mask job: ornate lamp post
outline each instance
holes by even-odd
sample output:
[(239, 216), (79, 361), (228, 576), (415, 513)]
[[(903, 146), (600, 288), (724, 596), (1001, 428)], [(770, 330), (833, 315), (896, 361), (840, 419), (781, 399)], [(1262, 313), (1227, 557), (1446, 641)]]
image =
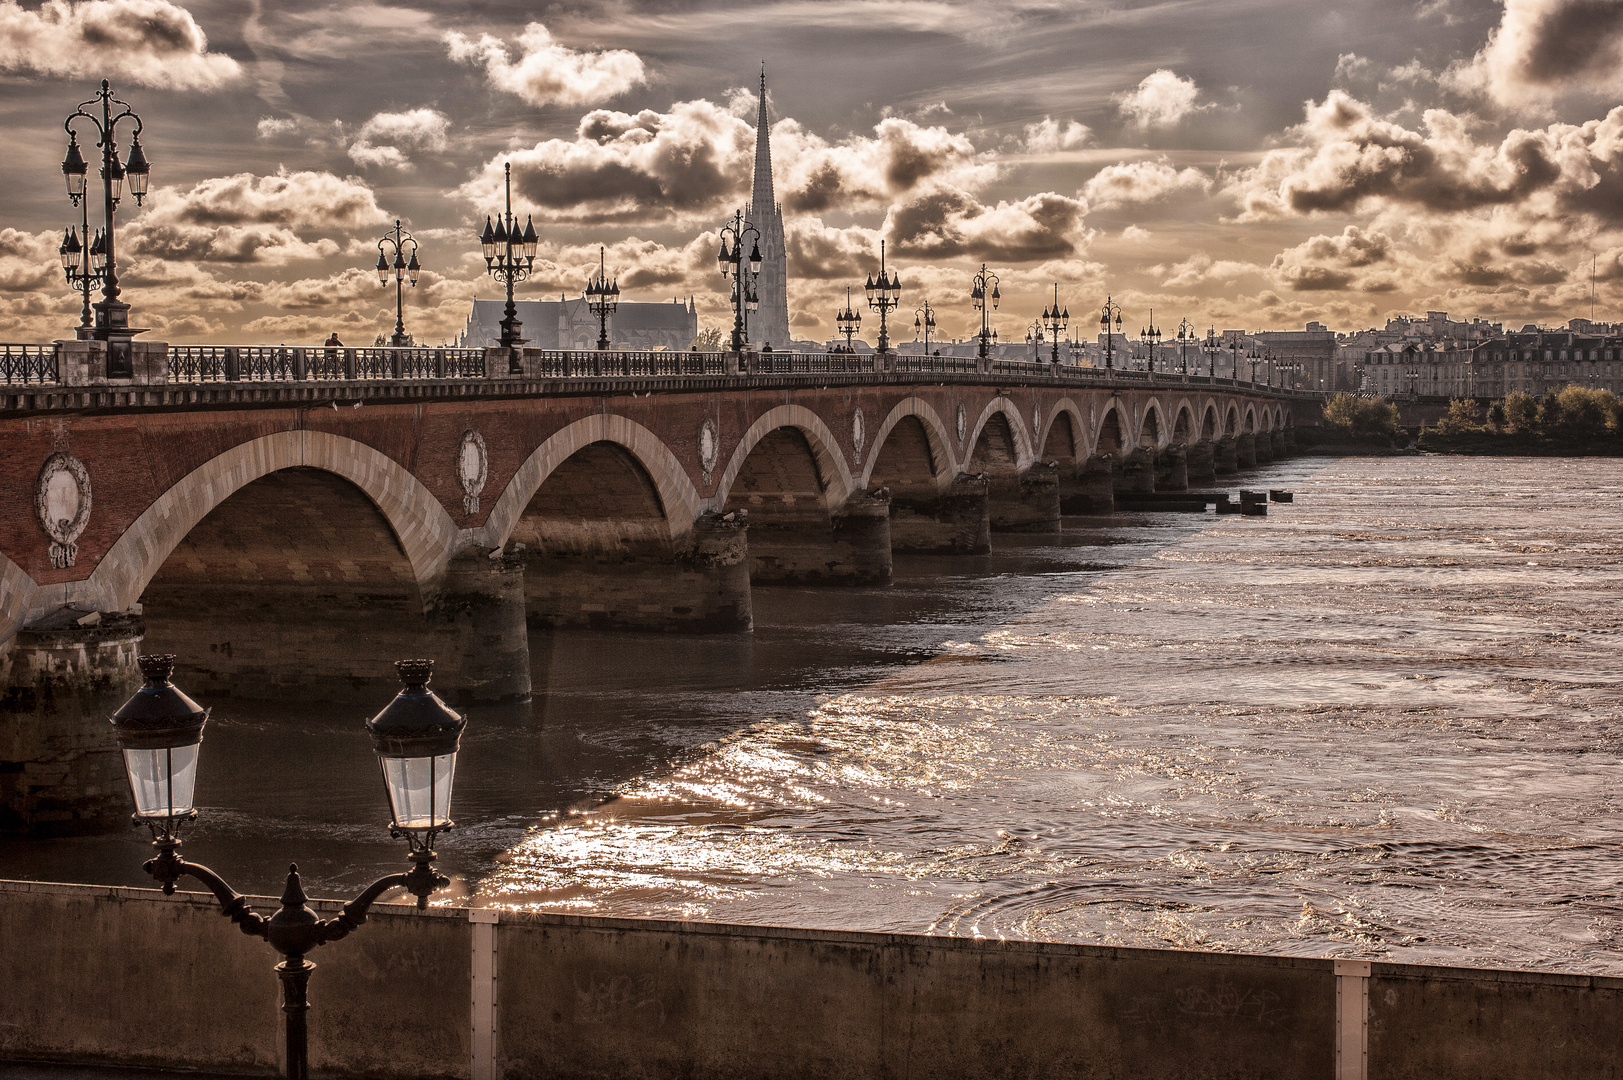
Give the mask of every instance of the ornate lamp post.
[(1177, 337), (1180, 360), (1181, 375), (1186, 379), (1188, 375), (1187, 347), (1198, 342), (1198, 330), (1185, 318), (1180, 321), (1177, 332)]
[[(76, 335), (79, 340), (128, 341), (141, 330), (128, 327), (129, 305), (120, 301), (115, 256), (115, 211), (127, 180), (130, 193), (141, 206), (150, 186), (150, 166), (140, 142), (143, 122), (127, 103), (113, 96), (108, 80), (103, 80), (97, 94), (79, 105), (63, 122), (70, 140), (62, 167), (71, 204), (82, 209), (83, 242), (70, 230), (59, 251), (70, 284), (77, 284), (83, 292), (84, 308)], [(78, 145), (75, 121), (87, 120), (95, 130), (101, 157), (102, 192), (105, 226), (92, 241), (88, 223), (87, 163)], [(127, 349), (117, 359), (111, 346), (108, 353), (108, 377), (125, 377), (133, 373)], [(116, 145), (116, 129), (126, 119), (134, 124), (127, 163), (121, 162)], [(91, 280), (100, 281), (103, 300), (93, 306), (88, 302)], [(100, 104), (100, 115), (85, 108)]]
[(981, 313), (981, 328), (979, 332), (979, 358), (986, 359), (989, 355), (989, 348), (991, 343), (996, 340), (997, 334), (990, 326), (989, 318), (990, 312), (998, 307), (1001, 295), (999, 288), (1000, 278), (994, 273), (989, 272), (984, 262), (979, 272), (972, 277), (971, 297), (974, 308)]
[(1033, 321), (1027, 328), (1025, 336), (1025, 342), (1033, 347), (1033, 363), (1039, 363), (1039, 348), (1044, 340), (1044, 330), (1041, 321)]
[(1254, 341), (1252, 345), (1248, 350), (1246, 355), (1250, 365), (1250, 376), (1249, 381), (1253, 386), (1255, 383), (1255, 372), (1258, 365), (1262, 358), (1261, 354), (1258, 353)]
[(616, 278), (612, 280), (606, 276), (605, 249), (600, 244), (600, 265), (596, 275), (589, 279), (585, 292), (590, 310), (600, 320), (600, 334), (597, 345), (599, 351), (609, 350), (608, 318), (617, 308), (619, 292)]
[(1208, 380), (1215, 380), (1215, 358), (1221, 346), (1215, 333), (1215, 324), (1209, 328), (1208, 334), (1202, 344), (1202, 348), (1208, 358)]
[(1107, 302), (1102, 311), (1100, 325), (1105, 337), (1105, 357), (1107, 370), (1113, 368), (1113, 334), (1122, 332), (1122, 313), (1119, 305), (1115, 305), (1111, 297), (1107, 295)]
[(1241, 335), (1237, 335), (1230, 340), (1231, 362), (1231, 373), (1230, 378), (1237, 381), (1238, 377), (1238, 370), (1239, 352), (1242, 341)]
[[(763, 259), (759, 247), (760, 232), (736, 210), (731, 223), (721, 228), (721, 248), (718, 254), (718, 261), (722, 274), (733, 282), (731, 299), (736, 316), (731, 342), (732, 352), (741, 352), (747, 342), (746, 311), (757, 310), (759, 301), (754, 289), (754, 283), (762, 268)], [(744, 239), (753, 236), (751, 253), (746, 260), (744, 253)], [(730, 248), (728, 241), (730, 235), (733, 242)]]
[(924, 338), (924, 353), (927, 357), (930, 353), (930, 336), (936, 325), (934, 310), (926, 299), (921, 308), (916, 309), (915, 328), (916, 332), (922, 329)]
[(1147, 348), (1146, 371), (1153, 374), (1155, 367), (1156, 356), (1162, 340), (1162, 331), (1153, 323), (1153, 308), (1150, 308), (1150, 322), (1140, 330), (1140, 343)]
[(1067, 327), (1069, 318), (1068, 307), (1061, 309), (1057, 296), (1057, 281), (1054, 285), (1054, 301), (1052, 307), (1045, 307), (1041, 322), (1049, 333), (1052, 344), (1051, 362), (1056, 365), (1060, 364), (1059, 345), (1061, 336)]
[(862, 317), (859, 311), (852, 308), (851, 301), (851, 289), (848, 285), (847, 294), (847, 302), (845, 308), (836, 313), (837, 332), (845, 336), (846, 340), (844, 351), (849, 354), (855, 351), (852, 343), (855, 333), (859, 330)]
[[(527, 216), (526, 228), (521, 232), (517, 227), (516, 219), (511, 210), (511, 162), (504, 164), (505, 194), (505, 210), (496, 215), (495, 228), (489, 215), (480, 241), (489, 274), (506, 285), (506, 300), (499, 344), (504, 349), (515, 350), (528, 340), (519, 336), (522, 325), (518, 319), (514, 297), (514, 284), (528, 277), (532, 269), (538, 242), (532, 218)], [(510, 353), (510, 374), (522, 374), (522, 365), (517, 356)]]
[[(376, 267), (381, 287), (387, 285), (392, 265), (386, 256), (385, 245), (391, 245), (393, 252), (392, 270), (396, 286), (397, 316), (395, 329), (390, 341), (391, 346), (402, 347), (410, 344), (410, 338), (405, 334), (403, 324), (403, 280), (407, 277), (414, 288), (419, 278), (421, 267), (417, 257), (418, 244), (411, 235), (402, 231), (402, 223), (398, 218), (395, 227), (378, 241), (379, 255)], [(409, 262), (403, 258), (403, 244), (409, 244), (411, 249)]]
[(389, 889), (404, 888), (417, 897), (418, 910), (426, 908), (429, 895), (450, 883), (432, 869), (434, 835), (453, 827), (448, 815), (457, 751), (466, 720), (427, 689), (433, 661), (409, 660), (396, 663), (404, 687), (390, 704), (366, 725), (380, 762), (391, 808), (390, 836), (407, 839), (411, 871), (380, 878), (365, 889), (333, 919), (321, 920), (309, 909), (296, 866), (290, 867), (279, 911), (268, 918), (252, 911), (244, 898), (208, 867), (184, 860), (179, 854), (181, 825), (197, 817), (193, 802), (201, 738), (208, 713), (172, 685), (173, 655), (138, 657), (146, 683), (111, 719), (136, 807), (133, 822), (150, 827), (157, 855), (143, 866), (169, 896), (181, 876), (196, 878), (214, 894), (223, 911), (245, 934), (264, 938), (285, 960), (274, 969), (282, 982), (288, 1080), (307, 1080), (307, 986), (314, 967), (304, 957), (318, 945), (341, 939), (364, 924), (370, 906)]
[(887, 274), (885, 267), (885, 241), (881, 239), (881, 265), (877, 278), (869, 275), (865, 287), (869, 309), (879, 312), (881, 321), (877, 342), (878, 353), (885, 354), (889, 348), (887, 324), (888, 313), (899, 305), (899, 277), (893, 270)]

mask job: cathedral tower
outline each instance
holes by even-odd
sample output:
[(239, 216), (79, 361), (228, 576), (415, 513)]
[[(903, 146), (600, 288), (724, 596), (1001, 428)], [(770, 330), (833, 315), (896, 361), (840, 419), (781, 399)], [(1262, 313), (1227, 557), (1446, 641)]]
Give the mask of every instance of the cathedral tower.
[(748, 329), (749, 342), (756, 348), (769, 342), (774, 350), (787, 350), (791, 342), (787, 304), (786, 251), (781, 205), (775, 200), (770, 149), (770, 128), (767, 109), (764, 62), (761, 70), (752, 199), (744, 214), (759, 232), (763, 264), (756, 286), (760, 309), (750, 315)]

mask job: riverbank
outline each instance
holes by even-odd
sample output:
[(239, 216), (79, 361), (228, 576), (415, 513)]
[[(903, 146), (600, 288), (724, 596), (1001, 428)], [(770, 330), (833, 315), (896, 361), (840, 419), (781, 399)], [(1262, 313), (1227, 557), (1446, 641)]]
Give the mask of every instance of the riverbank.
[(1610, 437), (1590, 439), (1554, 438), (1526, 432), (1495, 432), (1488, 430), (1453, 433), (1423, 427), (1417, 431), (1418, 448), (1426, 452), (1463, 455), (1532, 457), (1623, 457), (1623, 442)]

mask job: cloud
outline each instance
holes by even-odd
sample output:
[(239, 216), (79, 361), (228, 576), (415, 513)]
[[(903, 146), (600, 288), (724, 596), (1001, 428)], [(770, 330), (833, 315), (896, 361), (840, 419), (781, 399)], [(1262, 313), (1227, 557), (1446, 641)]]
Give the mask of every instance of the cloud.
[(940, 259), (966, 256), (987, 261), (1020, 262), (1073, 254), (1086, 245), (1087, 237), (1081, 229), (1088, 206), (1079, 200), (1049, 192), (986, 206), (969, 192), (951, 188), (939, 188), (890, 209), (883, 230), (897, 254)]
[(998, 176), (990, 155), (979, 153), (968, 137), (939, 126), (924, 126), (906, 118), (891, 116), (874, 125), (872, 136), (856, 135), (834, 144), (804, 130), (793, 120), (779, 121), (772, 133), (774, 162), (781, 180), (779, 196), (789, 209), (808, 212), (885, 204), (937, 184), (979, 190)]
[(550, 104), (583, 105), (609, 100), (646, 81), (643, 62), (636, 53), (624, 50), (580, 52), (558, 43), (542, 23), (530, 22), (518, 38), (519, 60), (511, 62), (507, 43), (486, 33), (475, 40), (453, 30), (443, 36), (452, 60), (482, 66), (493, 85), (539, 108)]
[(786, 221), (786, 244), (789, 274), (792, 279), (813, 280), (859, 281), (866, 273), (870, 273), (877, 259), (880, 231), (856, 226), (838, 228), (827, 226), (817, 217), (797, 217)]
[(1269, 269), (1277, 281), (1292, 291), (1312, 291), (1357, 288), (1363, 291), (1384, 291), (1393, 287), (1389, 279), (1372, 279), (1354, 272), (1391, 263), (1396, 248), (1391, 237), (1381, 232), (1349, 225), (1338, 235), (1317, 235), (1276, 255)]
[(574, 139), (548, 139), (530, 148), (494, 157), (458, 193), (483, 208), (500, 202), (504, 162), (512, 162), (515, 195), (554, 220), (651, 223), (714, 214), (748, 185), (753, 161), (754, 130), (737, 117), (707, 100), (675, 103), (666, 114), (647, 109), (635, 114), (596, 109), (581, 118)]
[(404, 112), (379, 112), (365, 122), (348, 147), (348, 155), (360, 165), (410, 167), (409, 151), (425, 150), (432, 152), (443, 152), (447, 145), (448, 117), (432, 108), (420, 108)]
[(186, 190), (173, 187), (156, 188), (148, 200), (148, 210), (126, 226), (131, 253), (175, 260), (281, 264), (296, 260), (331, 257), (343, 249), (330, 238), (307, 240), (298, 229), (340, 232), (388, 221), (370, 188), (356, 178), (341, 178), (329, 173), (282, 171), (266, 177), (248, 173), (204, 180)]
[(0, 229), (0, 293), (24, 293), (49, 287), (62, 280), (57, 248), (61, 241), (61, 234), (54, 231), (27, 233), (9, 227)]
[(1149, 273), (1162, 278), (1161, 287), (1180, 290), (1191, 290), (1202, 284), (1213, 281), (1230, 282), (1244, 275), (1258, 272), (1258, 267), (1248, 263), (1229, 260), (1215, 260), (1205, 252), (1198, 252), (1182, 262), (1170, 266), (1158, 265), (1149, 268)]
[(1269, 151), (1257, 166), (1240, 174), (1231, 191), (1242, 203), (1241, 222), (1296, 214), (1347, 213), (1384, 205), (1405, 205), (1439, 213), (1507, 206), (1524, 213), (1559, 213), (1565, 204), (1591, 203), (1612, 218), (1623, 218), (1623, 203), (1619, 203), (1618, 165), (1623, 156), (1623, 106), (1603, 120), (1579, 125), (1556, 124), (1541, 130), (1512, 129), (1497, 145), (1476, 143), (1462, 118), (1435, 108), (1424, 113), (1422, 132), (1377, 117), (1371, 107), (1336, 89), (1320, 105), (1308, 104), (1306, 121), (1292, 133), (1304, 145)]
[(1335, 83), (1343, 83), (1368, 80), (1374, 75), (1374, 63), (1368, 58), (1350, 52), (1339, 55), (1331, 80)]
[(1119, 110), (1133, 124), (1142, 129), (1174, 126), (1192, 113), (1208, 109), (1213, 106), (1196, 104), (1200, 92), (1193, 79), (1178, 76), (1169, 69), (1159, 69), (1144, 78), (1134, 90), (1113, 96)]
[(1163, 161), (1138, 161), (1107, 166), (1088, 181), (1082, 190), (1082, 195), (1093, 207), (1106, 209), (1133, 204), (1145, 204), (1173, 196), (1203, 196), (1211, 191), (1213, 180), (1198, 169), (1186, 168), (1179, 170)]
[(1078, 148), (1086, 142), (1092, 132), (1088, 127), (1074, 120), (1062, 125), (1046, 115), (1042, 121), (1026, 126), (1024, 130), (1024, 147), (1026, 152), (1036, 154), (1051, 153)]
[(58, 77), (106, 76), (125, 79), (143, 86), (189, 90), (212, 90), (236, 79), (242, 72), (236, 61), (222, 54), (209, 52), (206, 36), (189, 11), (165, 0), (48, 0), (36, 10), (25, 9), (15, 0), (0, 0), (0, 71), (26, 71)]
[(1614, 94), (1623, 90), (1623, 5), (1613, 0), (1506, 0), (1501, 24), (1490, 33), (1487, 43), (1472, 59), (1449, 68), (1446, 80), (1457, 88), (1479, 92), (1509, 110), (1541, 109), (1554, 97), (1574, 90)]
[(300, 129), (299, 121), (292, 119), (267, 116), (260, 118), (256, 126), (256, 135), (262, 139), (274, 139), (294, 134)]

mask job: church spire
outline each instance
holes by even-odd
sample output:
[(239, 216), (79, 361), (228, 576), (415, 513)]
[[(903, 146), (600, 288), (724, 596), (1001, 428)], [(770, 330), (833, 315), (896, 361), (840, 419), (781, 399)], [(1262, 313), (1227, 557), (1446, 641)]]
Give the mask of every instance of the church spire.
[(769, 138), (770, 128), (767, 110), (767, 96), (765, 66), (764, 59), (761, 66), (752, 202), (753, 213), (758, 216), (773, 211), (776, 206), (773, 183)]

